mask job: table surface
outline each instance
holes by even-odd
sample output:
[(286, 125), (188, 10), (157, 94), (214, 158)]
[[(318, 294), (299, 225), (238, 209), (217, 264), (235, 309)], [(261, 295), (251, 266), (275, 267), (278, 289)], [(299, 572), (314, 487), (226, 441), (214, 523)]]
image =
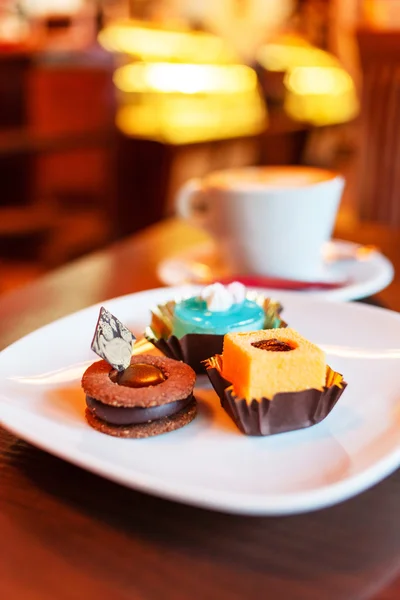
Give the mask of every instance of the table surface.
[[(274, 598), (318, 600), (380, 598), (400, 598), (400, 472), (396, 473), (365, 493), (337, 506), (301, 516), (274, 518), (249, 517), (226, 515), (173, 503), (126, 489), (84, 471), (31, 446), (0, 428), (0, 594), (8, 600), (65, 600), (85, 598), (185, 600), (190, 597), (210, 600)], [(0, 349), (38, 327), (68, 313), (115, 296), (158, 286), (155, 270), (160, 258), (205, 239), (203, 234), (176, 220), (171, 219), (114, 246), (62, 268), (30, 285), (0, 298)], [(338, 233), (344, 238), (378, 245), (400, 271), (400, 236), (398, 231), (367, 224), (359, 227), (342, 227)], [(392, 309), (400, 310), (400, 283), (399, 279), (377, 297)]]

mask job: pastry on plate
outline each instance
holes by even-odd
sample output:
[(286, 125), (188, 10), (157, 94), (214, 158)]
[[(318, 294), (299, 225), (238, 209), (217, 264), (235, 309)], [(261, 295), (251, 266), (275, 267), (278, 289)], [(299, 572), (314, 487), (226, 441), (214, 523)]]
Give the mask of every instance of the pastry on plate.
[(99, 361), (91, 365), (84, 374), (82, 380), (82, 387), (86, 395), (86, 418), (90, 425), (101, 432), (120, 437), (142, 438), (156, 435), (178, 429), (192, 421), (196, 414), (196, 403), (193, 394), (196, 373), (187, 365), (169, 358), (144, 354), (132, 357), (129, 367), (121, 373), (112, 368), (106, 361)]
[(86, 396), (86, 419), (93, 428), (103, 433), (124, 438), (144, 438), (172, 431), (181, 428), (193, 420), (196, 415), (196, 402), (193, 392), (196, 376), (193, 370), (186, 364), (166, 357), (147, 354), (132, 356), (132, 346), (136, 339), (122, 323), (102, 307), (91, 348), (105, 359), (92, 364), (83, 375), (81, 384)]
[(215, 355), (206, 361), (206, 370), (211, 382), (220, 398), (222, 406), (232, 418), (240, 430), (249, 435), (267, 435), (304, 428), (320, 422), (328, 415), (342, 394), (346, 386), (342, 376), (331, 369), (326, 363), (324, 352), (317, 346), (307, 340), (294, 330), (289, 328), (279, 328), (274, 330), (262, 330), (254, 332), (227, 334), (224, 339), (222, 355)]
[(173, 318), (173, 325), (172, 334), (179, 338), (189, 334), (216, 334), (223, 335), (229, 332), (250, 331), (263, 328), (265, 321), (264, 307), (254, 300), (247, 297), (245, 287), (239, 283), (234, 283), (225, 287), (218, 282), (203, 289), (199, 295), (187, 298), (175, 303)]
[(227, 333), (252, 331), (256, 329), (266, 329), (286, 326), (280, 317), (281, 305), (260, 294), (248, 292), (242, 284), (235, 282), (227, 286), (217, 283), (206, 287), (196, 294), (158, 306), (152, 312), (151, 326), (145, 332), (146, 337), (150, 341), (166, 355), (184, 361), (194, 368), (196, 372), (204, 372), (202, 361), (212, 355), (222, 352), (223, 336)]

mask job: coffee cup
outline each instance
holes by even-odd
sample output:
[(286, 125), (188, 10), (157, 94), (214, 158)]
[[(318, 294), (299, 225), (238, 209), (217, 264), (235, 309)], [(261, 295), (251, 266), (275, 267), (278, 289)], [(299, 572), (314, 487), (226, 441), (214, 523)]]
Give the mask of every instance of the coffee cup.
[(236, 274), (252, 274), (293, 279), (312, 280), (324, 276), (323, 247), (331, 236), (344, 186), (344, 179), (337, 173), (331, 170), (302, 166), (269, 166), (265, 167), (251, 167), (213, 172), (201, 179), (190, 179), (177, 194), (176, 207), (179, 216), (208, 231), (214, 239), (227, 266)]

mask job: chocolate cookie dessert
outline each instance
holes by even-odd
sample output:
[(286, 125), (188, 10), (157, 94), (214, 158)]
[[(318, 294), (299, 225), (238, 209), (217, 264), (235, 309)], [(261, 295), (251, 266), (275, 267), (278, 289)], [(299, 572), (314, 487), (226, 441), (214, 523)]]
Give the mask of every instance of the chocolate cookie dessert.
[(132, 348), (137, 339), (128, 328), (105, 308), (101, 307), (92, 342), (91, 349), (103, 359), (91, 365), (84, 373), (82, 379), (82, 387), (86, 395), (86, 419), (93, 428), (103, 433), (123, 438), (144, 438), (179, 429), (194, 419), (197, 410), (193, 392), (196, 376), (193, 370), (186, 364), (169, 358), (145, 354), (132, 356)]
[(195, 372), (187, 365), (169, 358), (149, 355), (140, 355), (131, 357), (130, 365), (122, 373), (116, 370), (104, 360), (94, 363), (87, 369), (82, 378), (82, 387), (86, 395), (86, 417), (89, 424), (100, 432), (119, 437), (132, 438), (144, 438), (179, 429), (193, 420), (196, 415), (196, 402), (193, 395), (195, 380)]

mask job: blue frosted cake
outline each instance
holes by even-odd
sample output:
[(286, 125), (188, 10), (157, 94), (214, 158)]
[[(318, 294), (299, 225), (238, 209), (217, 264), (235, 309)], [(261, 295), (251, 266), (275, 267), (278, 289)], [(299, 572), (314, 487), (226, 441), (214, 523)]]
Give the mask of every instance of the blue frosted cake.
[(202, 373), (204, 369), (203, 362), (212, 356), (222, 353), (224, 334), (254, 331), (265, 329), (273, 329), (286, 326), (280, 315), (282, 307), (276, 302), (259, 294), (248, 293), (242, 284), (235, 282), (226, 286), (216, 283), (205, 288), (197, 295), (178, 301), (171, 301), (153, 308), (151, 325), (146, 329), (145, 337), (165, 355), (188, 364), (198, 373)]
[(240, 284), (236, 282), (226, 287), (218, 283), (211, 285), (204, 289), (201, 295), (189, 298), (176, 303), (174, 311), (172, 334), (179, 338), (189, 334), (212, 334), (223, 335), (227, 333), (251, 331), (263, 329), (266, 318), (264, 308), (254, 301), (246, 298), (246, 289)]

